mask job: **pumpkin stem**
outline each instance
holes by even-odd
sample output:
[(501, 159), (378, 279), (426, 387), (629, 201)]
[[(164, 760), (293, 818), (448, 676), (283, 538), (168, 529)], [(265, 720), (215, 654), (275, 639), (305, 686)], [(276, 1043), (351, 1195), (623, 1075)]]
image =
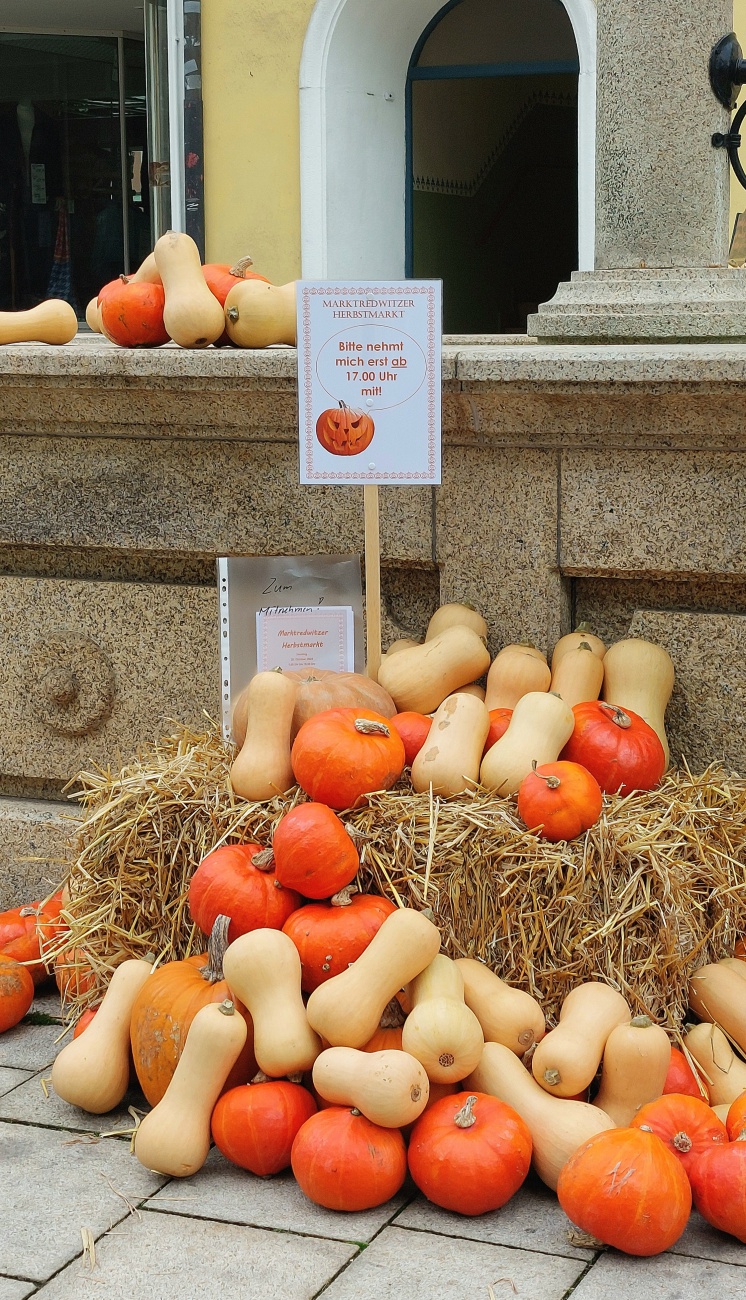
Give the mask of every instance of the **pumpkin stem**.
[(273, 870), (275, 865), (275, 861), (272, 848), (268, 847), (253, 856), (251, 860), (252, 865), (261, 871), (267, 873)]
[(633, 1018), (630, 1022), (630, 1027), (643, 1028), (652, 1027), (653, 1023), (652, 1019), (647, 1014), (642, 1014)]
[(350, 884), (331, 897), (331, 905), (334, 907), (343, 907), (350, 906), (352, 901), (352, 897), (354, 893), (359, 892), (357, 885)]
[(611, 715), (611, 721), (622, 729), (629, 729), (631, 726), (631, 718), (621, 708), (604, 702), (600, 702), (600, 707)]
[(219, 1006), (219, 1011), (226, 1016), (232, 1016), (235, 1012), (235, 1008), (233, 1003), (229, 998), (220, 1003)]
[(532, 760), (532, 771), (540, 779), (545, 781), (549, 789), (556, 789), (560, 787), (561, 783), (560, 778), (555, 775), (549, 775), (547, 776), (538, 772), (537, 760)]
[(402, 1007), (397, 998), (393, 998), (385, 1007), (381, 1016), (379, 1027), (381, 1029), (400, 1028), (404, 1023), (406, 1018)]
[(371, 719), (357, 718), (354, 723), (354, 727), (359, 733), (367, 735), (381, 735), (389, 738), (391, 733), (389, 728), (383, 723)]
[(463, 1106), (454, 1116), (454, 1123), (460, 1128), (464, 1129), (473, 1126), (476, 1122), (476, 1117), (474, 1113), (474, 1108), (478, 1098), (474, 1095), (469, 1095)]
[(562, 1079), (560, 1071), (556, 1069), (546, 1069), (543, 1076), (545, 1082), (551, 1087), (555, 1087), (561, 1083)]
[(223, 960), (228, 944), (228, 934), (231, 918), (223, 914), (219, 914), (214, 923), (208, 941), (208, 961), (199, 973), (206, 982), (213, 984), (223, 979)]
[(241, 278), (245, 278), (245, 273), (253, 264), (252, 256), (246, 255), (236, 262), (230, 269), (229, 273), (234, 276)]
[(690, 1137), (684, 1131), (680, 1131), (673, 1136), (672, 1143), (676, 1150), (686, 1154), (692, 1149), (693, 1143)]

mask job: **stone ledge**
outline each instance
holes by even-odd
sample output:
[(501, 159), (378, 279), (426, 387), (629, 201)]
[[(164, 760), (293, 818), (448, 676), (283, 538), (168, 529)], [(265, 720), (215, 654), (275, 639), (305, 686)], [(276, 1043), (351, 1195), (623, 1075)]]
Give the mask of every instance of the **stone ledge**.
[(80, 812), (73, 803), (0, 798), (0, 911), (50, 894), (65, 876), (69, 860), (68, 845), (80, 820)]

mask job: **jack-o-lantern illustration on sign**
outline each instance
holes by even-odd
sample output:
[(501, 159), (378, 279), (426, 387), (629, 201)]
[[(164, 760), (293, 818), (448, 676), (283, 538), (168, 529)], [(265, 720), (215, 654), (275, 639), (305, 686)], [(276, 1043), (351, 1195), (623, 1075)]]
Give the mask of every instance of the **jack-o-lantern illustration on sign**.
[(346, 456), (358, 455), (367, 449), (373, 439), (375, 427), (372, 417), (365, 412), (355, 410), (339, 400), (338, 406), (323, 411), (316, 422), (316, 436), (322, 447), (333, 455)]

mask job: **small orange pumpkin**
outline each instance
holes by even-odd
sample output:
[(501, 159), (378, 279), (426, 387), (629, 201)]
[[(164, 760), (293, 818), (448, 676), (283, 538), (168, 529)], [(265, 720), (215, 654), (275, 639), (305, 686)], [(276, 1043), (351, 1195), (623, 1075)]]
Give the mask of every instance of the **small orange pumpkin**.
[(351, 894), (345, 888), (328, 902), (311, 903), (297, 909), (284, 924), (283, 930), (295, 943), (301, 959), (303, 991), (310, 993), (322, 983), (345, 970), (367, 947), (387, 916), (396, 910), (395, 905), (384, 897), (366, 894)]
[(512, 717), (513, 710), (509, 708), (500, 707), (489, 710), (490, 725), (484, 747), (483, 754), (486, 754), (491, 747), (504, 735), (507, 730)]
[(281, 818), (275, 830), (272, 844), (275, 874), (282, 885), (310, 899), (327, 899), (341, 891), (354, 880), (360, 865), (359, 854), (343, 823), (327, 804), (318, 802), (308, 802), (297, 805)]
[(375, 426), (371, 416), (364, 412), (354, 410), (340, 400), (337, 408), (331, 408), (323, 411), (317, 420), (316, 427), (317, 438), (323, 448), (334, 455), (349, 456), (360, 454), (369, 446), (374, 436)]
[(406, 1176), (407, 1164), (405, 1143), (400, 1130), (379, 1127), (356, 1110), (334, 1106), (312, 1115), (299, 1130), (292, 1145), (291, 1158), (292, 1170), (301, 1189), (310, 1200), (327, 1208), (350, 1212), (373, 1208), (389, 1200), (400, 1189)]
[(296, 780), (311, 799), (339, 810), (356, 806), (368, 793), (389, 789), (400, 778), (405, 762), (404, 743), (396, 730), (388, 724), (386, 719), (370, 710), (354, 709), (333, 709), (309, 719), (298, 732), (291, 751), (291, 763)]
[(517, 802), (518, 812), (528, 828), (547, 841), (554, 842), (574, 839), (595, 824), (601, 814), (603, 799), (599, 784), (587, 769), (578, 763), (560, 761), (539, 766), (534, 762), (532, 771), (524, 779), (519, 788)]
[(0, 953), (0, 1034), (18, 1024), (26, 1014), (31, 1006), (34, 996), (34, 982), (27, 968), (12, 958)]
[(99, 305), (102, 332), (108, 340), (122, 347), (155, 347), (166, 343), (170, 340), (163, 321), (165, 298), (163, 286), (159, 284), (121, 280), (117, 288), (116, 281), (106, 288)]

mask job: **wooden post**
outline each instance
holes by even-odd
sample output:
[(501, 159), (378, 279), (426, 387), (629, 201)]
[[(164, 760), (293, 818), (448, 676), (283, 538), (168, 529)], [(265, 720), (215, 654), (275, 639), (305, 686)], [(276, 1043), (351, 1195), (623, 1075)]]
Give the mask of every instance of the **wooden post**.
[(379, 491), (378, 485), (363, 485), (364, 505), (365, 593), (366, 621), (366, 673), (376, 681), (381, 660), (381, 614), (380, 567)]

